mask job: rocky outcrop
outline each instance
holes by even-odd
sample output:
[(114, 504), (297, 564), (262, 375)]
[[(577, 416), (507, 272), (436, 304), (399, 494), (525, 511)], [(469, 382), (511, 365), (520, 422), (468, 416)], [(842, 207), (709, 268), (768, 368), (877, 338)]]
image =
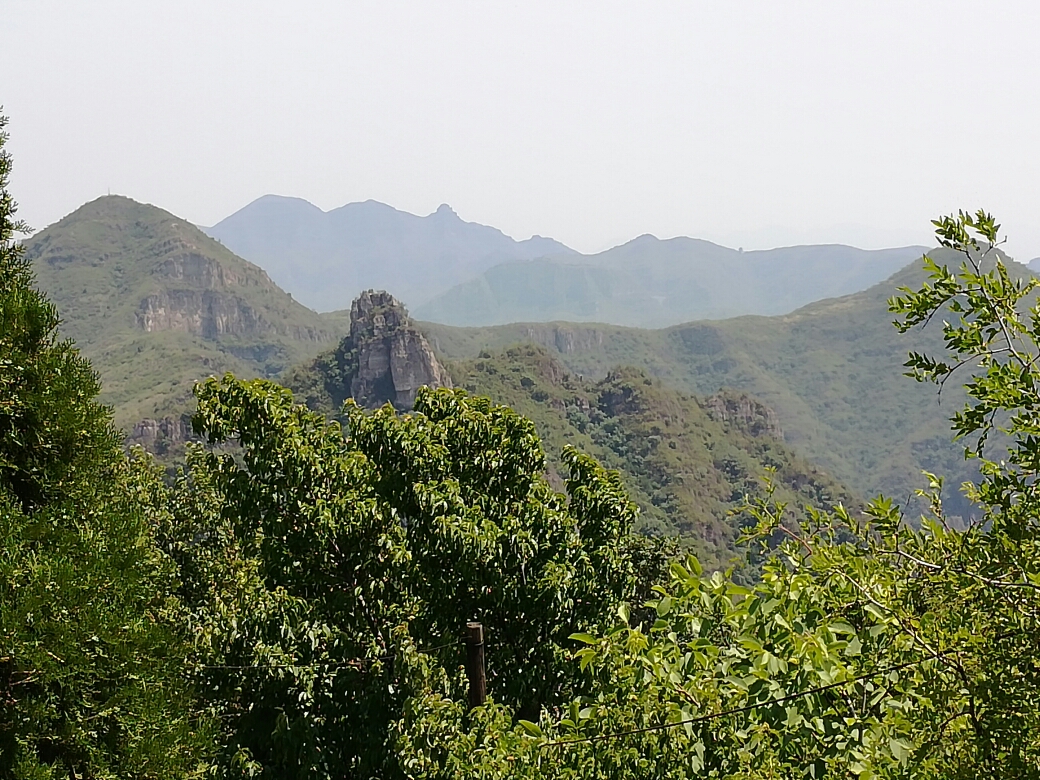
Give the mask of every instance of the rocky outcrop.
[(135, 424), (128, 438), (126, 443), (140, 445), (150, 452), (161, 454), (171, 445), (182, 443), (196, 438), (193, 433), (190, 418), (186, 415), (176, 417), (165, 417), (158, 419), (144, 419)]
[[(156, 269), (156, 275), (164, 279), (205, 289), (219, 290), (244, 285), (248, 281), (246, 277), (238, 274), (232, 269), (212, 258), (195, 251), (191, 251), (181, 246), (173, 245), (172, 250), (180, 250), (166, 257)], [(166, 241), (162, 247), (166, 252), (172, 248), (168, 245), (175, 242)]]
[(774, 410), (744, 393), (723, 391), (703, 399), (702, 405), (715, 420), (732, 424), (753, 436), (769, 436), (782, 441), (784, 437), (779, 419)]
[(412, 408), (419, 387), (452, 387), (451, 377), (437, 359), (425, 336), (414, 326), (404, 306), (389, 293), (370, 290), (361, 294), (352, 304), (349, 348), (341, 351), (355, 356), (356, 364), (350, 384), (350, 396), (363, 406), (374, 408), (389, 402), (399, 409)]
[(603, 333), (594, 327), (586, 327), (575, 329), (566, 325), (547, 324), (545, 325), (530, 325), (525, 328), (524, 335), (527, 340), (555, 350), (561, 354), (568, 355), (578, 352), (586, 352), (601, 348), (604, 341)]
[(182, 331), (209, 339), (225, 335), (250, 336), (263, 334), (273, 330), (254, 309), (233, 296), (209, 290), (180, 290), (172, 289), (144, 297), (135, 314), (136, 325), (146, 332), (169, 331)]
[(179, 331), (209, 339), (216, 339), (223, 336), (254, 337), (275, 335), (286, 336), (298, 341), (327, 341), (328, 333), (315, 328), (286, 326), (282, 323), (272, 323), (238, 296), (213, 290), (183, 289), (169, 289), (147, 296), (142, 300), (134, 314), (136, 327), (146, 332)]

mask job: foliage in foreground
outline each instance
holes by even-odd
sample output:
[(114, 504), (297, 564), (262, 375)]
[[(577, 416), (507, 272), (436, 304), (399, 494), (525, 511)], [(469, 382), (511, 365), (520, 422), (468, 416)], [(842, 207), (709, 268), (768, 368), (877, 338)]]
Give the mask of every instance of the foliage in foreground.
[(3, 149), (5, 120), (0, 115), (0, 778), (117, 777), (163, 778), (192, 775), (206, 758), (206, 724), (195, 716), (182, 660), (191, 650), (188, 627), (172, 591), (174, 568), (156, 546), (148, 508), (161, 484), (140, 462), (126, 459), (107, 410), (97, 403), (98, 381), (91, 368), (70, 343), (58, 341), (56, 309), (34, 289), (28, 263), (13, 236), (25, 227), (13, 219), (14, 203), (6, 189), (11, 160)]
[[(230, 579), (200, 575), (196, 602), (215, 659), (254, 668), (257, 677), (224, 676), (241, 687), (212, 701), (231, 715), (228, 736), (240, 768), (312, 776), (651, 778), (656, 777), (969, 777), (996, 773), (1032, 776), (1040, 772), (1040, 671), (1036, 660), (1040, 579), (1037, 487), (1040, 411), (1035, 378), (1040, 313), (1021, 313), (1033, 285), (1014, 281), (992, 256), (996, 228), (985, 214), (939, 221), (939, 239), (965, 258), (960, 272), (929, 264), (930, 283), (891, 301), (900, 328), (913, 328), (939, 311), (954, 313), (944, 331), (950, 357), (940, 360), (913, 353), (907, 367), (919, 379), (941, 382), (962, 362), (976, 371), (966, 388), (972, 402), (953, 422), (982, 462), (983, 481), (966, 489), (986, 522), (956, 531), (943, 515), (937, 477), (924, 493), (932, 512), (913, 525), (891, 501), (878, 498), (861, 518), (844, 511), (809, 511), (796, 527), (782, 503), (749, 499), (745, 509), (758, 523), (748, 538), (767, 554), (760, 583), (743, 587), (720, 573), (704, 578), (695, 560), (673, 565), (645, 611), (634, 610), (634, 565), (620, 551), (631, 512), (616, 484), (590, 462), (569, 455), (579, 467), (567, 506), (540, 481), (544, 462), (529, 423), (511, 412), (448, 390), (424, 395), (413, 417), (346, 409), (346, 432), (291, 404), (289, 395), (265, 383), (214, 382), (202, 391), (198, 423), (216, 440), (235, 435), (245, 444), (245, 460), (203, 455), (193, 472), (213, 493), (207, 529), (174, 523), (193, 538), (222, 539), (212, 560), (237, 567), (242, 584), (230, 595), (205, 591), (205, 583)], [(488, 655), (490, 703), (468, 712), (452, 629), (471, 617), (482, 618), (494, 643)], [(987, 462), (983, 444), (999, 420), (1013, 444), (1007, 462)], [(186, 542), (178, 553), (186, 571), (206, 560)], [(341, 587), (348, 571), (367, 574)]]
[[(931, 778), (1040, 775), (1040, 367), (1040, 311), (1032, 302), (1036, 281), (1015, 281), (996, 254), (997, 224), (983, 212), (938, 220), (939, 243), (964, 257), (958, 272), (926, 259), (929, 282), (890, 301), (902, 331), (944, 315), (945, 357), (911, 353), (909, 375), (942, 386), (963, 370), (969, 402), (952, 420), (983, 478), (963, 488), (984, 519), (962, 531), (951, 526), (940, 502), (941, 479), (931, 477), (929, 514), (913, 525), (892, 502), (878, 498), (861, 519), (844, 510), (808, 512), (796, 527), (782, 503), (749, 499), (745, 509), (758, 523), (748, 537), (765, 553), (762, 581), (746, 587), (719, 573), (704, 578), (695, 559), (673, 564), (651, 597), (639, 591), (662, 566), (662, 550), (629, 537), (634, 511), (615, 475), (573, 450), (563, 456), (570, 471), (566, 497), (549, 489), (542, 450), (530, 420), (462, 392), (423, 392), (412, 416), (346, 407), (342, 427), (295, 405), (287, 391), (267, 382), (213, 381), (200, 388), (196, 427), (215, 443), (236, 439), (236, 453), (195, 452), (192, 470), (168, 491), (145, 465), (121, 454), (90, 365), (57, 337), (55, 309), (37, 293), (18, 244), (0, 122), (0, 778), (344, 777), (427, 778)], [(489, 703), (469, 711), (460, 666), (459, 630), (474, 617), (488, 628)], [(1008, 443), (1005, 460), (989, 460), (985, 443), (997, 433)]]
[[(889, 304), (907, 330), (942, 312), (947, 356), (939, 359), (913, 352), (907, 364), (911, 377), (940, 384), (962, 366), (973, 372), (966, 386), (970, 402), (953, 420), (957, 437), (968, 437), (967, 455), (981, 460), (982, 480), (964, 488), (986, 518), (962, 532), (949, 527), (938, 497), (942, 480), (931, 478), (929, 515), (913, 526), (890, 500), (877, 499), (860, 520), (844, 512), (810, 512), (798, 529), (785, 524), (784, 507), (758, 501), (747, 508), (760, 521), (755, 536), (762, 544), (779, 534), (785, 539), (765, 565), (762, 582), (746, 590), (717, 575), (705, 581), (694, 567), (673, 566), (669, 582), (657, 588), (657, 621), (651, 626), (628, 625), (623, 611), (619, 627), (598, 636), (575, 636), (588, 646), (577, 654), (595, 693), (577, 700), (567, 715), (512, 727), (501, 713), (498, 724), (509, 736), (492, 740), (467, 730), (461, 715), (434, 704), (406, 724), (401, 743), (414, 751), (424, 777), (455, 777), (468, 759), (483, 777), (880, 777), (919, 778), (999, 776), (1036, 777), (1040, 772), (1040, 486), (1039, 310), (1027, 302), (1036, 282), (1014, 281), (995, 255), (997, 225), (983, 212), (936, 221), (938, 240), (964, 257), (958, 272), (925, 260), (930, 280), (919, 290), (906, 289)], [(986, 460), (985, 442), (999, 427), (1012, 441), (1006, 461)]]
[(533, 423), (510, 410), (461, 392), (421, 390), (413, 413), (401, 417), (389, 406), (370, 415), (348, 403), (343, 426), (293, 403), (290, 393), (270, 382), (226, 379), (201, 386), (195, 425), (213, 444), (233, 439), (241, 445), (241, 456), (196, 451), (190, 474), (178, 486), (168, 527), (168, 545), (181, 566), (184, 597), (198, 626), (206, 691), (226, 726), (226, 773), (263, 771), (278, 777), (394, 777), (401, 773), (393, 726), (430, 688), (450, 702), (467, 698), (459, 668), (463, 655), (461, 637), (467, 620), (479, 620), (487, 632), (488, 683), (498, 701), (531, 718), (582, 693), (582, 679), (574, 673), (572, 633), (599, 629), (619, 602), (639, 597), (639, 582), (650, 582), (661, 569), (660, 547), (629, 535), (635, 513), (616, 476), (574, 450), (564, 454), (570, 472), (566, 497), (552, 490), (544, 478), (545, 460)]

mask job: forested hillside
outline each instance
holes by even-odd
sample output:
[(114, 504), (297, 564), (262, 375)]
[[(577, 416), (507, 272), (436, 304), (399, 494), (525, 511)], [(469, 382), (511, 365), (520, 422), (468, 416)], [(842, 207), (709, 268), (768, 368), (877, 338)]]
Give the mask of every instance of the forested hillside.
[(714, 570), (738, 557), (736, 542), (744, 518), (734, 515), (747, 495), (763, 495), (766, 468), (776, 468), (777, 497), (792, 504), (831, 508), (840, 502), (856, 511), (861, 502), (843, 486), (786, 447), (775, 413), (744, 394), (720, 393), (703, 399), (671, 390), (641, 370), (617, 366), (598, 382), (569, 372), (557, 356), (541, 346), (529, 344), (481, 354), (475, 359), (439, 364), (400, 303), (385, 294), (367, 294), (354, 304), (349, 336), (334, 349), (287, 373), (282, 381), (312, 408), (333, 417), (348, 397), (372, 409), (388, 402), (407, 410), (411, 405), (412, 376), (421, 376), (425, 385), (458, 387), (508, 406), (533, 421), (546, 449), (550, 482), (562, 490), (568, 471), (562, 452), (573, 446), (617, 471), (641, 512), (636, 528), (656, 535), (679, 536)]
[(114, 407), (116, 424), (132, 434), (137, 426), (142, 442), (154, 446), (162, 425), (170, 435), (183, 437), (181, 418), (193, 408), (192, 385), (207, 376), (232, 371), (245, 376), (273, 376), (340, 337), (317, 315), (274, 285), (263, 270), (243, 260), (185, 221), (161, 209), (118, 196), (106, 196), (87, 204), (24, 242), (37, 282), (59, 309), (62, 335), (73, 340), (103, 378), (102, 401)]
[[(977, 478), (977, 465), (964, 460), (960, 445), (951, 442), (949, 414), (964, 401), (959, 385), (948, 386), (940, 399), (934, 390), (906, 380), (902, 364), (909, 350), (935, 351), (942, 347), (941, 322), (900, 336), (892, 327), (887, 301), (902, 286), (919, 286), (925, 275), (919, 259), (884, 282), (862, 292), (811, 304), (787, 315), (689, 323), (657, 331), (577, 323), (516, 324), (494, 328), (457, 329), (430, 323), (419, 324), (437, 350), (452, 359), (472, 359), (483, 350), (495, 350), (523, 341), (538, 343), (553, 351), (571, 372), (598, 379), (618, 363), (636, 366), (670, 386), (703, 396), (727, 387), (752, 395), (776, 411), (784, 430), (784, 441), (862, 495), (887, 494), (904, 500), (922, 485), (921, 470), (947, 475), (947, 504), (953, 515), (967, 515), (972, 511), (956, 489), (962, 481)], [(1027, 269), (1003, 258), (1014, 274), (1029, 276)], [(949, 262), (955, 257), (935, 251), (932, 256)]]
[(643, 327), (663, 327), (693, 320), (722, 318), (748, 314), (765, 315), (784, 314), (813, 301), (860, 291), (885, 279), (925, 251), (921, 246), (869, 251), (838, 245), (800, 246), (758, 251), (739, 251), (701, 240), (683, 237), (662, 240), (648, 234), (596, 255), (549, 258), (500, 264), (416, 307), (415, 314), (420, 319), (460, 326), (497, 325), (516, 322), (576, 321)]

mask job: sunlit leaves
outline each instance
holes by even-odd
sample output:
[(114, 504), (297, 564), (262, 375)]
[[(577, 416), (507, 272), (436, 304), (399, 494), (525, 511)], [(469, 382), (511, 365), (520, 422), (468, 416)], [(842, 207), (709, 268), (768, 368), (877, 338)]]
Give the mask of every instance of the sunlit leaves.
[[(369, 413), (348, 401), (337, 424), (294, 404), (288, 392), (271, 383), (224, 378), (200, 386), (196, 430), (215, 444), (233, 439), (241, 448), (237, 453), (196, 453), (178, 492), (172, 537), (198, 617), (214, 691), (213, 707), (233, 714), (226, 719), (230, 769), (241, 754), (284, 776), (388, 776), (448, 750), (447, 732), (440, 746), (414, 734), (456, 729), (424, 718), (456, 718), (466, 694), (460, 677), (462, 628), (472, 619), (485, 625), (488, 694), (533, 723), (542, 707), (565, 704), (589, 685), (572, 653), (577, 637), (609, 625), (637, 591), (640, 565), (660, 568), (660, 559), (628, 536), (636, 513), (616, 476), (574, 450), (563, 454), (571, 473), (564, 496), (546, 483), (544, 454), (532, 423), (511, 410), (455, 390), (420, 391), (413, 412), (401, 415), (389, 406)], [(245, 680), (233, 668), (249, 668)]]

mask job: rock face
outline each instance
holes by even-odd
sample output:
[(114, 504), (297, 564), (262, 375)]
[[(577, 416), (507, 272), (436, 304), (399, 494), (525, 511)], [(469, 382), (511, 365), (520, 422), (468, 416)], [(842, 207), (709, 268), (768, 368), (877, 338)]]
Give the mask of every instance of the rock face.
[(784, 436), (778, 417), (774, 410), (743, 393), (724, 391), (704, 399), (703, 406), (713, 418), (721, 422), (730, 423), (754, 436), (770, 436), (782, 441)]
[(199, 253), (183, 241), (169, 238), (157, 247), (168, 254), (155, 269), (153, 275), (159, 289), (143, 298), (134, 313), (135, 326), (145, 332), (180, 331), (211, 340), (226, 336), (252, 338), (261, 338), (274, 335), (305, 342), (329, 341), (329, 334), (318, 328), (287, 324), (278, 320), (272, 321), (245, 299), (244, 293), (263, 294), (266, 275), (241, 273), (232, 265), (223, 263)]
[(178, 417), (167, 416), (159, 419), (144, 419), (135, 424), (127, 440), (127, 444), (139, 444), (149, 451), (158, 454), (163, 454), (169, 446), (182, 443), (194, 439), (190, 418), (186, 414)]
[(391, 295), (383, 291), (370, 290), (363, 293), (352, 303), (349, 352), (356, 356), (356, 368), (350, 384), (350, 396), (363, 406), (374, 408), (389, 402), (399, 409), (412, 408), (419, 387), (453, 387), (448, 371), (438, 361), (425, 337), (412, 323), (404, 306)]

